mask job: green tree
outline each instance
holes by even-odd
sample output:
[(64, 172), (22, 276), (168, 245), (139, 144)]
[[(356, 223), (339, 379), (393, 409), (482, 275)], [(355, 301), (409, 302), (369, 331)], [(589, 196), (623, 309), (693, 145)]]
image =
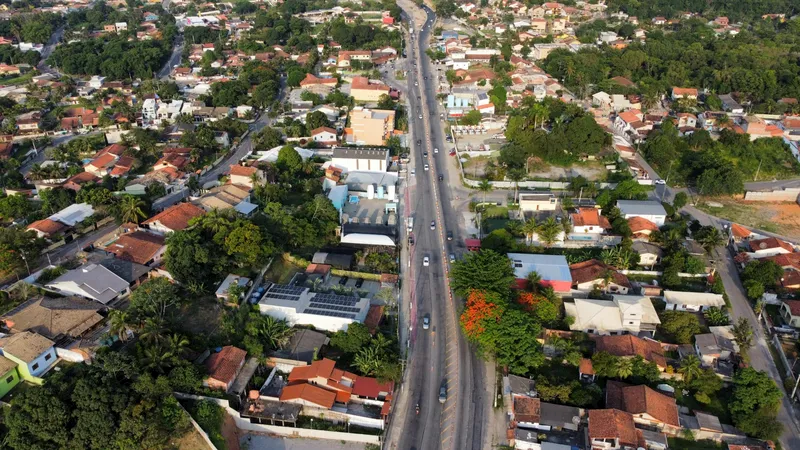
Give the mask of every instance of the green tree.
[(592, 355), (592, 363), (594, 371), (598, 376), (608, 378), (616, 378), (618, 375), (618, 358), (606, 352), (597, 352)]
[(330, 123), (324, 113), (320, 111), (315, 111), (306, 115), (306, 128), (310, 131), (322, 127), (330, 127)]
[(120, 221), (123, 223), (139, 223), (139, 220), (147, 217), (142, 208), (146, 205), (141, 199), (131, 195), (125, 195), (120, 198), (118, 208)]
[(681, 362), (681, 366), (678, 371), (683, 377), (683, 380), (687, 383), (691, 383), (695, 379), (700, 376), (702, 370), (701, 365), (699, 358), (696, 355), (692, 354), (684, 358)]
[(619, 358), (617, 362), (617, 376), (623, 379), (626, 379), (633, 375), (633, 360), (630, 358)]
[(684, 207), (688, 202), (688, 195), (684, 192), (679, 192), (675, 194), (672, 205), (676, 212), (676, 213)]
[(738, 345), (741, 353), (746, 354), (753, 344), (753, 330), (748, 319), (744, 317), (740, 317), (732, 328), (732, 332), (734, 339)]
[(704, 316), (709, 326), (725, 326), (729, 324), (730, 320), (726, 312), (720, 308), (716, 307), (711, 307), (704, 311)]
[(548, 247), (552, 246), (558, 239), (558, 236), (562, 233), (563, 229), (561, 225), (552, 216), (547, 218), (547, 220), (539, 225), (538, 232), (539, 241), (543, 242)]
[(345, 353), (355, 354), (369, 343), (372, 337), (367, 327), (360, 323), (351, 323), (346, 331), (338, 331), (331, 336), (330, 341), (331, 346), (340, 350)]
[(483, 193), (483, 201), (485, 204), (486, 200), (486, 195), (487, 193), (492, 191), (493, 190), (493, 186), (489, 180), (485, 179), (481, 180), (476, 189)]
[(661, 314), (661, 327), (664, 333), (673, 341), (679, 344), (690, 344), (693, 336), (701, 333), (702, 329), (698, 319), (694, 314), (688, 312), (666, 311)]
[(280, 171), (289, 175), (290, 177), (300, 171), (302, 164), (302, 158), (292, 145), (286, 145), (280, 149), (276, 162), (276, 165)]
[(453, 289), (458, 295), (465, 296), (473, 289), (494, 292), (508, 297), (512, 285), (515, 280), (514, 270), (507, 256), (490, 250), (483, 250), (469, 253), (463, 258), (453, 263), (451, 274), (452, 280), (451, 284)]
[(710, 226), (704, 226), (694, 235), (697, 241), (704, 249), (708, 255), (712, 254), (715, 248), (722, 246), (726, 243), (726, 239), (716, 227)]

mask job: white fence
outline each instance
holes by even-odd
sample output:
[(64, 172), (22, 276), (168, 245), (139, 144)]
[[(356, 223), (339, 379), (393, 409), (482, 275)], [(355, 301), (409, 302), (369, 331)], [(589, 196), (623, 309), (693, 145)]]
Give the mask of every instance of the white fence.
[(785, 188), (769, 191), (747, 191), (744, 196), (744, 200), (751, 201), (782, 202), (794, 202), (798, 200), (798, 196), (800, 196), (800, 188)]
[(201, 401), (206, 400), (210, 401), (222, 407), (234, 420), (237, 427), (241, 430), (263, 433), (267, 433), (291, 437), (300, 437), (335, 440), (380, 445), (380, 436), (352, 433), (279, 426), (252, 423), (247, 419), (242, 418), (236, 409), (231, 408), (228, 400), (221, 399), (174, 392), (175, 398), (184, 399), (188, 399)]

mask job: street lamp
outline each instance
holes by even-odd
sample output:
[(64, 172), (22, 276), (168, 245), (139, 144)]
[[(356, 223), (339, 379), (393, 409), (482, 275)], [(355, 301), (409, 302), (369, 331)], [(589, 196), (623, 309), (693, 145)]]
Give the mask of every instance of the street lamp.
[(31, 275), (31, 272), (28, 264), (27, 261), (26, 256), (25, 258), (24, 254), (20, 253), (21, 258), (25, 261), (26, 268), (29, 276)]

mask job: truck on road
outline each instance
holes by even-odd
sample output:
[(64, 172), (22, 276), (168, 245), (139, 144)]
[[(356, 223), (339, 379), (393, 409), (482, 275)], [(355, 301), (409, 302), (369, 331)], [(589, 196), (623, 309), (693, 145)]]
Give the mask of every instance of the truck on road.
[(413, 217), (408, 217), (407, 220), (407, 230), (410, 234), (413, 230)]

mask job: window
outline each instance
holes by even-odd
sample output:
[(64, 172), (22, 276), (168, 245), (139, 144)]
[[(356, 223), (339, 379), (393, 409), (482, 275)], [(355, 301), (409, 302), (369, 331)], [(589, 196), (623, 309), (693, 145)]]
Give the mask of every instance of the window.
[(514, 260), (514, 267), (517, 268), (522, 268), (523, 266), (521, 261), (519, 260)]
[(32, 370), (34, 370), (34, 371), (38, 369), (39, 368), (39, 364), (37, 363), (32, 366)]
[(629, 325), (633, 325), (635, 323), (631, 321), (630, 323), (629, 321)]
[(52, 358), (52, 354), (48, 353), (45, 357), (45, 361), (48, 361)]
[(14, 380), (14, 375), (9, 376), (6, 380), (6, 383), (12, 383)]

